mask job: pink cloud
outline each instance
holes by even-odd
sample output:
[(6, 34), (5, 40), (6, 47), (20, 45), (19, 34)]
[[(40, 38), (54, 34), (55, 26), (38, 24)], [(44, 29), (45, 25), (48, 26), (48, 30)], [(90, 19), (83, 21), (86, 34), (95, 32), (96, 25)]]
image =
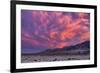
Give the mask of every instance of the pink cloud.
[[(24, 34), (21, 36), (24, 36), (22, 40), (25, 40), (33, 44), (34, 45), (42, 44), (42, 45), (47, 47), (48, 48), (54, 47), (55, 48), (63, 48), (65, 46), (74, 45), (70, 43), (73, 42), (72, 39), (76, 39), (77, 38), (76, 36), (78, 35), (80, 41), (78, 41), (78, 43), (86, 40), (89, 40), (90, 35), (89, 30), (89, 19), (85, 17), (89, 16), (86, 14), (88, 13), (77, 13), (75, 14), (79, 17), (78, 18), (74, 20), (71, 14), (70, 15), (66, 14), (63, 14), (63, 12), (56, 12), (40, 11), (33, 11), (32, 14), (33, 20), (33, 24), (36, 29), (33, 33), (33, 37), (34, 35), (38, 35), (40, 38), (45, 39), (44, 43), (40, 43), (40, 41), (36, 40), (29, 35), (30, 34), (24, 33), (25, 34), (21, 33)], [(66, 39), (70, 40), (70, 42), (68, 41), (66, 41)], [(78, 32), (84, 32), (79, 34), (78, 33)], [(52, 29), (48, 28), (51, 27), (52, 27)], [(58, 40), (59, 38), (60, 42)], [(55, 25), (56, 27), (53, 26)], [(43, 31), (42, 33), (40, 32)], [(30, 38), (32, 39), (27, 39)]]

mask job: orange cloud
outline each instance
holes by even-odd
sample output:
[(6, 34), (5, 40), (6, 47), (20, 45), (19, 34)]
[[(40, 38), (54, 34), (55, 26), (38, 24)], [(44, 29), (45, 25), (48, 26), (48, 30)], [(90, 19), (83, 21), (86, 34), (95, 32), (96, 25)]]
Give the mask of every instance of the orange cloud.
[(59, 44), (57, 44), (56, 48), (62, 48), (71, 44), (67, 43), (68, 42), (62, 42)]
[(90, 38), (90, 32), (84, 32), (86, 33), (82, 33), (80, 37), (81, 40), (89, 40)]
[(75, 33), (73, 32), (63, 31), (61, 34), (61, 40), (70, 39), (72, 39), (75, 35)]
[(50, 33), (50, 38), (55, 39), (56, 38), (57, 32), (54, 32), (54, 31)]
[[(42, 42), (43, 45), (48, 46), (48, 48), (56, 47), (58, 48), (62, 48), (62, 47), (70, 45), (67, 43), (68, 44), (64, 43), (61, 43), (65, 41), (67, 42), (66, 39), (70, 39), (68, 40), (75, 39), (75, 41), (78, 35), (79, 39), (82, 39), (79, 41), (76, 42), (82, 42), (80, 41), (82, 40), (86, 40), (89, 39), (90, 35), (89, 37), (89, 20), (88, 18), (84, 18), (88, 15), (85, 13), (81, 13), (83, 12), (77, 13), (76, 14), (78, 17), (76, 19), (72, 18), (74, 17), (70, 15), (72, 14), (63, 14), (63, 12), (52, 12), (48, 11), (50, 12), (46, 11), (33, 11), (33, 19), (36, 29), (34, 32), (34, 34), (39, 36), (40, 38), (45, 40), (43, 44)], [(57, 42), (57, 40), (58, 38), (61, 42)], [(80, 32), (85, 32), (83, 33)], [(26, 36), (28, 36), (27, 34)], [(71, 40), (70, 42), (72, 42)], [(37, 21), (34, 21), (35, 20)], [(44, 32), (41, 32), (42, 31)]]

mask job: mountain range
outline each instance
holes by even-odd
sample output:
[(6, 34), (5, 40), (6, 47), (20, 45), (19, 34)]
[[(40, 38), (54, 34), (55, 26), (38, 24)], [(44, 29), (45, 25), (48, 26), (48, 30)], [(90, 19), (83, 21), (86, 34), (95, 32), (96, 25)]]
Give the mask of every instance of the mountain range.
[(22, 55), (38, 55), (43, 56), (41, 55), (47, 56), (49, 55), (50, 56), (54, 55), (52, 56), (57, 55), (79, 55), (80, 54), (81, 55), (90, 54), (90, 41), (86, 41), (84, 42), (76, 45), (64, 47), (62, 48), (48, 49), (44, 51), (37, 53), (32, 53), (28, 54), (22, 53)]

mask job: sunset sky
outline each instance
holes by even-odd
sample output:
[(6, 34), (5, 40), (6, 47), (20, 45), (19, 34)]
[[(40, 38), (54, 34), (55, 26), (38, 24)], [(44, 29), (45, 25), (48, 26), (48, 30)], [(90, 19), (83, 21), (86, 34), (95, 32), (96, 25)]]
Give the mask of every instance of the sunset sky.
[(75, 12), (65, 12), (49, 11), (44, 11), (28, 10), (21, 10), (21, 40), (22, 46), (21, 44), (22, 52), (25, 53), (35, 53), (40, 52), (47, 49), (52, 49), (57, 48), (61, 49), (66, 46), (70, 46), (78, 44), (88, 40), (90, 40), (90, 15), (89, 13)]

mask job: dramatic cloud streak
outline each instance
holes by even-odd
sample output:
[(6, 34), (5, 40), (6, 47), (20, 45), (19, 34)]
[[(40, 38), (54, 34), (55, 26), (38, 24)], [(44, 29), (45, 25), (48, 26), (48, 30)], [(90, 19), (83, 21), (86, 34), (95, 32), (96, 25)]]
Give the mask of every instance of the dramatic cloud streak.
[(25, 44), (23, 45), (22, 46), (23, 49), (23, 46), (27, 44), (32, 44), (30, 45), (34, 47), (36, 46), (40, 46), (42, 48), (52, 49), (55, 48), (63, 48), (65, 46), (69, 46), (77, 44), (85, 41), (90, 39), (90, 15), (89, 13), (73, 12), (59, 12), (47, 11), (43, 11), (27, 10), (22, 10), (21, 13), (21, 23), (22, 37), (21, 35), (22, 39), (22, 44)]

